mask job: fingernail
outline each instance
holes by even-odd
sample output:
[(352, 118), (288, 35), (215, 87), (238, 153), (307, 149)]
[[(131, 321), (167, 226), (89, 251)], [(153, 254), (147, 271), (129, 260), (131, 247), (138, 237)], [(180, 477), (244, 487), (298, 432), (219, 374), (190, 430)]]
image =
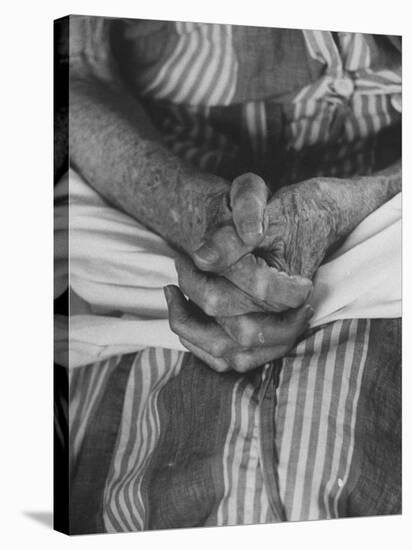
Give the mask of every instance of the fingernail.
[(213, 248), (212, 248), (206, 244), (204, 244), (194, 252), (194, 257), (195, 255), (196, 259), (202, 262), (208, 263), (212, 263), (216, 262), (219, 258), (219, 254), (217, 250)]

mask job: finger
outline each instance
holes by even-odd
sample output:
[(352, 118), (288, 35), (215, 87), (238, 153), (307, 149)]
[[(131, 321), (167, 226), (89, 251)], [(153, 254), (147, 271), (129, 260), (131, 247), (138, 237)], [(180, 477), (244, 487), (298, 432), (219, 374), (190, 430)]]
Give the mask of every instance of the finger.
[(268, 362), (284, 357), (292, 346), (276, 346), (263, 349), (257, 349), (235, 352), (229, 355), (226, 359), (214, 357), (184, 338), (180, 338), (181, 343), (190, 351), (214, 370), (218, 372), (226, 372), (230, 370), (234, 370), (240, 373), (244, 373), (264, 365)]
[(218, 273), (223, 271), (237, 261), (243, 256), (252, 250), (255, 247), (246, 244), (242, 241), (233, 225), (229, 224), (219, 228), (207, 237), (205, 241), (197, 250), (193, 252), (193, 259), (195, 263), (200, 270)]
[[(183, 345), (213, 368), (220, 371), (226, 369), (226, 365), (239, 372), (246, 372), (262, 365), (267, 362), (284, 356), (294, 343), (275, 346), (260, 346), (250, 349), (241, 349), (232, 342), (227, 343), (226, 337), (216, 336), (208, 325), (198, 321), (178, 288), (173, 286), (169, 286), (164, 289), (168, 302), (171, 328), (179, 337)], [(188, 332), (189, 338), (183, 335), (195, 322), (198, 326), (192, 332)], [(200, 335), (200, 343), (191, 339), (198, 339)], [(218, 360), (213, 361), (211, 357)]]
[(257, 303), (266, 309), (270, 309), (274, 312), (284, 311), (291, 308), (297, 308), (304, 304), (308, 298), (312, 288), (312, 282), (308, 279), (298, 276), (290, 276), (268, 265), (262, 258), (256, 257), (252, 254), (248, 254), (224, 272), (224, 276), (239, 288), (249, 295)]
[(285, 345), (295, 342), (298, 337), (308, 327), (309, 321), (313, 314), (313, 310), (310, 305), (306, 305), (298, 309), (288, 311), (282, 314), (276, 314), (258, 313), (242, 315), (234, 317), (219, 317), (216, 319), (220, 326), (226, 331), (228, 335), (242, 346), (246, 348), (250, 348), (258, 346), (266, 346)]
[(197, 308), (187, 302), (178, 287), (171, 285), (165, 287), (165, 295), (168, 303), (169, 315), (169, 322), (171, 330), (179, 336), (199, 347), (208, 353), (215, 357), (221, 357), (230, 350), (238, 346), (215, 321), (208, 318)]
[(184, 338), (180, 338), (181, 343), (190, 351), (214, 370), (218, 372), (225, 372), (229, 370), (234, 370), (240, 373), (244, 373), (261, 366), (270, 361), (278, 359), (286, 355), (286, 354), (292, 346), (277, 346), (260, 349), (256, 348), (251, 350), (247, 350), (235, 352), (228, 354), (226, 358), (216, 358), (211, 355)]
[(179, 338), (181, 343), (191, 352), (214, 370), (218, 372), (224, 372), (230, 370), (228, 363), (222, 358), (216, 358), (211, 355), (189, 341), (181, 337)]
[(229, 281), (223, 277), (210, 275), (198, 270), (193, 263), (190, 258), (182, 255), (176, 258), (176, 268), (178, 275), (178, 281), (180, 289), (204, 312), (208, 315), (213, 317), (220, 316), (231, 316), (254, 312), (258, 312), (262, 311), (261, 307), (254, 302), (250, 297), (239, 289)]
[(232, 369), (238, 372), (244, 373), (262, 366), (268, 362), (278, 359), (283, 358), (293, 346), (293, 343), (288, 345), (282, 345), (270, 347), (259, 347), (248, 350), (242, 350), (234, 352), (230, 355), (225, 356), (225, 360)]
[(252, 246), (256, 246), (263, 238), (266, 227), (265, 216), (265, 212), (269, 191), (263, 179), (252, 173), (246, 173), (236, 178), (231, 185), (230, 198), (233, 218), (235, 227), (240, 237), (245, 244)]

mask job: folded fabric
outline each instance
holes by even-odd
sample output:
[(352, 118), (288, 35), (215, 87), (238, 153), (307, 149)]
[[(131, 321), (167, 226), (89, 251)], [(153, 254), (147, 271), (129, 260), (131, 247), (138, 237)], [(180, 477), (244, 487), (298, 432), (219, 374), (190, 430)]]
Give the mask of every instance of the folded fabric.
[(401, 234), (402, 196), (400, 192), (393, 198), (365, 219), (348, 237), (343, 244), (328, 262), (320, 267), (314, 280), (314, 291), (311, 302), (316, 311), (310, 325), (315, 326), (339, 319), (360, 318), (395, 318), (401, 316), (401, 294), (402, 284), (401, 275), (402, 271), (401, 264)]
[[(167, 318), (167, 307), (162, 288), (168, 284), (176, 284), (177, 278), (174, 266), (174, 252), (164, 240), (127, 215), (106, 203), (75, 171), (70, 170), (57, 185), (55, 195), (55, 298), (65, 291), (69, 280), (71, 300), (68, 342), (65, 319), (57, 316), (55, 326), (55, 356), (57, 361), (67, 366), (76, 367), (122, 353), (130, 353), (146, 347), (161, 347), (179, 350), (184, 350), (178, 339), (170, 330)], [(401, 316), (401, 193), (366, 219), (356, 228), (330, 260), (320, 267), (314, 281), (314, 290), (311, 300), (315, 310), (311, 323), (313, 327), (339, 319), (358, 318), (393, 318)], [(69, 273), (67, 273), (67, 231), (69, 231)], [(69, 217), (67, 221), (67, 198), (69, 203)]]

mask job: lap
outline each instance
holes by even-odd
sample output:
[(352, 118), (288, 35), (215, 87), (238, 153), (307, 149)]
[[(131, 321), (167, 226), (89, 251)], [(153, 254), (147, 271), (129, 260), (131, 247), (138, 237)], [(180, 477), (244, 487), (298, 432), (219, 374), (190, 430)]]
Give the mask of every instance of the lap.
[[(353, 320), (337, 321), (313, 330), (282, 361), (247, 375), (214, 373), (191, 354), (155, 348), (81, 368), (72, 374), (71, 397), (72, 509), (88, 508), (86, 514), (77, 513), (77, 518), (92, 517), (93, 525), (89, 527), (79, 518), (77, 531), (120, 531), (152, 528), (270, 522), (282, 519), (308, 519), (397, 512), (400, 505), (400, 319), (392, 320)], [(280, 503), (281, 511), (273, 505), (274, 500)], [(101, 469), (95, 470), (100, 459)], [(272, 469), (275, 476), (266, 475)]]

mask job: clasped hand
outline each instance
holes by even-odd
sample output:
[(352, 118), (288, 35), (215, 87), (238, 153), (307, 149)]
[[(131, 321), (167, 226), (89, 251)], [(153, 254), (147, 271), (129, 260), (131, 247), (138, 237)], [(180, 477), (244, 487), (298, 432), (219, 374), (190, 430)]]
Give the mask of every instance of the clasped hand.
[(176, 262), (179, 287), (171, 285), (164, 288), (168, 305), (170, 326), (185, 347), (218, 372), (234, 369), (239, 372), (246, 372), (270, 361), (284, 356), (308, 327), (313, 310), (308, 301), (312, 288), (311, 280), (332, 242), (333, 224), (328, 209), (324, 208), (318, 197), (316, 180), (310, 180), (282, 189), (268, 200), (269, 192), (263, 180), (254, 174), (244, 174), (233, 181), (228, 196), (221, 197), (227, 211), (221, 223), (209, 228), (202, 245), (189, 256), (180, 255)]

